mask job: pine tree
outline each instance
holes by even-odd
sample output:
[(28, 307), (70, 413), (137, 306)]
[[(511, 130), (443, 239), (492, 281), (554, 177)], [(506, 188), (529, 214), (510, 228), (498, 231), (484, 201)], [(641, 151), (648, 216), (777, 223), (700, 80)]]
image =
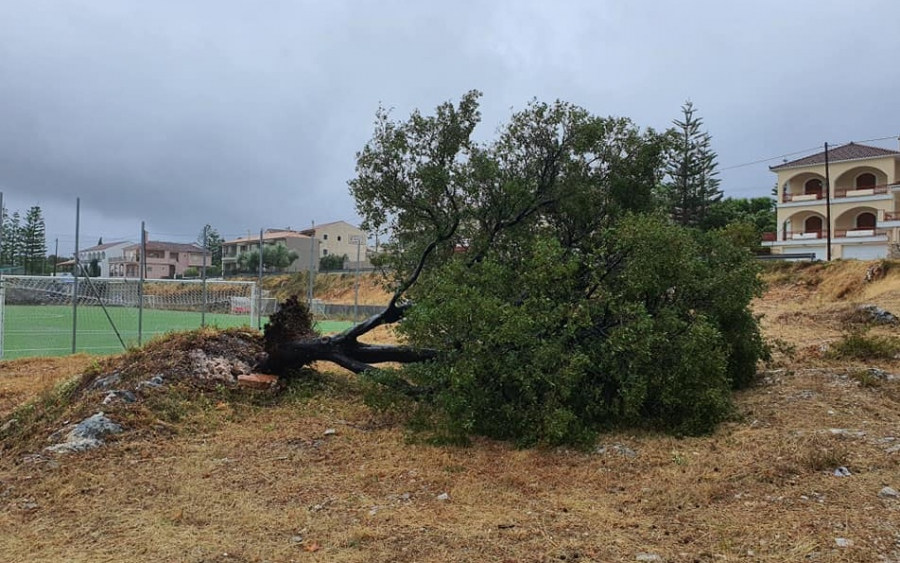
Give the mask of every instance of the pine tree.
[(216, 229), (207, 223), (202, 229), (197, 241), (200, 246), (205, 246), (209, 252), (211, 257), (211, 265), (217, 267), (221, 266), (222, 257), (221, 254), (221, 245), (224, 239), (220, 235)]
[(670, 212), (674, 221), (685, 226), (696, 226), (703, 220), (711, 204), (721, 200), (722, 194), (716, 168), (716, 155), (711, 146), (711, 137), (709, 133), (701, 130), (703, 123), (702, 118), (695, 117), (693, 103), (689, 101), (682, 106), (683, 120), (674, 120), (672, 155), (667, 170), (670, 180), (668, 187), (670, 202)]
[(45, 224), (42, 216), (42, 212), (40, 206), (32, 206), (27, 212), (24, 225), (21, 230), (23, 265), (27, 274), (38, 274), (42, 273), (46, 252)]
[(2, 207), (0, 210), (0, 267), (8, 266), (12, 265), (11, 223), (11, 219), (6, 208)]
[(7, 258), (5, 264), (15, 267), (20, 267), (24, 266), (24, 234), (19, 212), (15, 211), (7, 221), (4, 221), (4, 252)]

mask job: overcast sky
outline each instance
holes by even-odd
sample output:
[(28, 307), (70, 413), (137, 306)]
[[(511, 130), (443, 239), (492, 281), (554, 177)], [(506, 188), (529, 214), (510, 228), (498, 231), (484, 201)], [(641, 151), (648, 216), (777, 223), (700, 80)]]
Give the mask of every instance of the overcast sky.
[[(753, 161), (833, 143), (900, 135), (900, 0), (755, 0), (750, 2), (635, 0), (454, 0), (307, 1), (165, 0), (4, 0), (0, 2), (0, 186), (7, 209), (24, 211), (33, 204), (44, 208), (50, 253), (58, 237), (61, 255), (74, 247), (75, 197), (81, 197), (81, 247), (119, 239), (137, 240), (144, 219), (153, 240), (192, 240), (208, 222), (229, 239), (265, 227), (308, 227), (312, 221), (358, 220), (346, 183), (354, 175), (354, 155), (370, 137), (378, 103), (393, 107), (399, 119), (417, 107), (425, 111), (472, 88), (484, 91), (482, 138), (532, 98), (570, 101), (601, 115), (626, 116), (642, 127), (666, 128), (678, 116), (684, 100), (692, 99), (714, 141), (726, 196), (767, 196), (775, 180), (767, 167), (780, 161), (737, 167)], [(871, 144), (897, 149), (896, 138)]]

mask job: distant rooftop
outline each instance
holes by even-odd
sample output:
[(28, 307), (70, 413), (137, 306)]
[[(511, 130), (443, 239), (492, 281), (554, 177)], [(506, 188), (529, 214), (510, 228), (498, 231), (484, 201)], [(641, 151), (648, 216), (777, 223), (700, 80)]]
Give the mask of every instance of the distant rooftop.
[[(839, 162), (883, 157), (890, 156), (900, 156), (900, 151), (893, 150), (853, 143), (851, 143), (833, 148), (828, 151), (829, 162)], [(790, 168), (816, 165), (825, 163), (825, 153), (825, 151), (770, 167), (770, 170), (777, 171)]]
[(79, 252), (92, 252), (105, 250), (115, 246), (128, 243), (128, 241), (119, 241), (117, 242), (113, 242), (96, 245), (89, 248), (81, 249), (80, 248)]

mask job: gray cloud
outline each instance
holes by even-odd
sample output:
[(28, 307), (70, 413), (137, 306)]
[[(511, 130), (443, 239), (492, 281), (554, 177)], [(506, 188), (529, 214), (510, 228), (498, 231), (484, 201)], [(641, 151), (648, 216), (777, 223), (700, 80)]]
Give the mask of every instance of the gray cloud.
[[(0, 3), (0, 186), (11, 209), (43, 205), (50, 235), (72, 245), (74, 197), (82, 197), (84, 242), (135, 235), (144, 219), (156, 238), (191, 239), (207, 221), (229, 236), (266, 226), (305, 226), (311, 222), (356, 218), (345, 183), (353, 174), (354, 154), (368, 138), (378, 102), (394, 107), (399, 118), (416, 107), (426, 110), (473, 87), (485, 91), (483, 137), (530, 98), (569, 100), (602, 115), (625, 115), (644, 126), (667, 127), (687, 98), (693, 100), (710, 131), (723, 167), (819, 145), (900, 133), (895, 108), (900, 76), (894, 69), (900, 40), (887, 23), (898, 21), (900, 6), (895, 0), (758, 2), (518, 1), (436, 3), (407, 0), (308, 2), (34, 0)], [(725, 193), (740, 197), (766, 195), (774, 180), (765, 164), (722, 171)]]

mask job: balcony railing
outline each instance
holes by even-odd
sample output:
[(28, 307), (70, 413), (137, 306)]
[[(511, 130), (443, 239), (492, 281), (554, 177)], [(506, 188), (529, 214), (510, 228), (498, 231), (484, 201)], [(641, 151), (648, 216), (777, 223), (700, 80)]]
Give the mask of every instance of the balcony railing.
[(762, 241), (767, 242), (801, 240), (815, 240), (825, 238), (827, 237), (827, 230), (807, 231), (795, 232), (786, 230), (779, 233), (771, 232), (762, 233)]
[(887, 230), (871, 228), (856, 228), (854, 229), (836, 229), (834, 234), (836, 238), (873, 237), (876, 236), (885, 236), (888, 234)]
[(875, 186), (850, 188), (835, 188), (835, 198), (854, 197), (873, 195), (879, 195), (888, 193), (890, 185), (879, 185)]
[(817, 200), (824, 199), (825, 195), (821, 192), (815, 192), (817, 193), (805, 194), (798, 194), (784, 193), (782, 198), (783, 202), (802, 201), (813, 201)]
[[(834, 198), (861, 197), (859, 196), (881, 195), (889, 193), (891, 188), (900, 187), (900, 184), (888, 184), (864, 187), (848, 188), (834, 188)], [(826, 198), (824, 191), (807, 194), (802, 193), (796, 194), (788, 193), (784, 193), (782, 197), (782, 202), (818, 201)]]
[(885, 212), (883, 221), (900, 221), (900, 212)]

